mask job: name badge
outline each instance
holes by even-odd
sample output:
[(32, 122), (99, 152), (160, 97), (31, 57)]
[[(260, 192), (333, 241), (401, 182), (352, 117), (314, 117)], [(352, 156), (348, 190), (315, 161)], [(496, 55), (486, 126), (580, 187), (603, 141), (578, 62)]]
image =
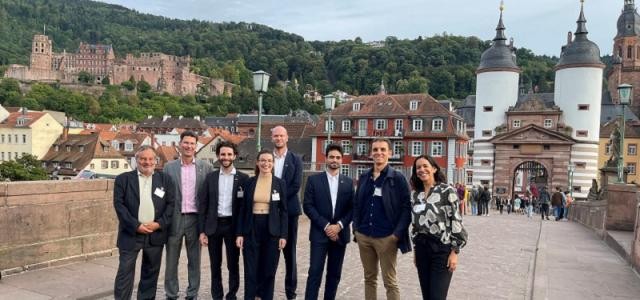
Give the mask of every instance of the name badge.
[(280, 197), (279, 193), (275, 192), (272, 195), (272, 201), (280, 201)]
[(165, 194), (165, 191), (164, 190), (160, 188), (156, 188), (154, 192), (155, 195), (161, 198), (163, 198)]
[(374, 194), (372, 195), (377, 196), (382, 196), (382, 189), (378, 187), (377, 186), (374, 190)]
[(244, 193), (242, 189), (240, 189), (237, 193), (237, 198), (243, 198)]

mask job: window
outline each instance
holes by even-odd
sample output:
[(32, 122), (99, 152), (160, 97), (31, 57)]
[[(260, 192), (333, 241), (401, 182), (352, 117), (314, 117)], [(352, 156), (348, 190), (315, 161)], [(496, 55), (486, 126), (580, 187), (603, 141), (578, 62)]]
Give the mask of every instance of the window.
[(95, 164), (93, 163), (90, 164), (90, 169), (93, 169), (91, 170), (95, 169)]
[(399, 131), (403, 130), (403, 120), (401, 119), (396, 119), (394, 122), (394, 126), (395, 130), (401, 130)]
[(359, 120), (358, 121), (358, 136), (366, 136), (367, 134), (367, 120), (365, 119), (361, 119)]
[(577, 130), (576, 133), (576, 137), (588, 137), (588, 131), (586, 130)]
[(483, 130), (482, 132), (482, 136), (485, 137), (490, 137), (492, 134), (492, 130)]
[(106, 160), (102, 160), (101, 163), (101, 168), (103, 169), (107, 169), (108, 167), (108, 161)]
[(637, 145), (635, 144), (629, 144), (627, 147), (627, 155), (629, 155), (633, 156), (637, 155)]
[(413, 111), (417, 110), (418, 108), (419, 101), (417, 100), (412, 100), (410, 103), (410, 110)]
[(369, 168), (366, 166), (362, 165), (358, 165), (357, 168), (356, 172), (358, 177), (367, 171), (368, 171)]
[(547, 144), (545, 145), (543, 145), (543, 150), (551, 150), (551, 146)]
[(335, 128), (335, 124), (334, 120), (328, 121), (330, 120), (325, 120), (325, 132), (329, 131), (334, 132)]
[(109, 152), (110, 151), (110, 147), (108, 145), (104, 145), (106, 146), (103, 146), (103, 152)]
[(423, 154), (423, 142), (421, 141), (412, 141), (411, 144), (411, 154), (414, 158)]
[(393, 144), (393, 156), (399, 156), (397, 157), (404, 155), (403, 146), (402, 141), (394, 141)]
[(581, 193), (581, 186), (573, 186), (573, 192), (576, 193)]
[(586, 169), (586, 162), (575, 162), (575, 167), (576, 169), (580, 169), (582, 170)]
[(387, 120), (383, 119), (376, 119), (375, 122), (375, 130), (385, 130), (387, 127)]
[(113, 140), (111, 143), (112, 146), (114, 150), (119, 150), (119, 142), (117, 140)]
[(468, 185), (472, 185), (473, 183), (473, 172), (471, 171), (467, 171), (466, 174), (466, 184)]
[(627, 166), (626, 167), (629, 173), (630, 174), (634, 174), (632, 175), (636, 174), (636, 163), (627, 163)]
[(588, 111), (589, 109), (589, 104), (578, 104), (578, 110), (583, 111)]
[(119, 168), (119, 162), (115, 160), (113, 161), (111, 161), (111, 167), (112, 169), (116, 169)]
[(473, 159), (472, 157), (468, 157), (467, 160), (467, 166), (471, 167), (475, 164), (473, 164)]
[(543, 125), (544, 128), (551, 128), (553, 125), (553, 121), (550, 119), (545, 119)]
[(19, 143), (18, 136), (16, 133), (14, 136), (14, 139), (15, 143)]
[(63, 167), (67, 169), (71, 169), (72, 167), (72, 163), (70, 162), (64, 162), (64, 163)]
[(71, 146), (70, 145), (66, 145), (65, 148), (66, 152), (70, 152), (71, 150)]
[(356, 149), (357, 155), (366, 155), (367, 153), (367, 145), (366, 141), (357, 141), (356, 147), (358, 148)]
[[(130, 168), (129, 167), (128, 163), (124, 163), (124, 168), (126, 169)], [(210, 159), (210, 161), (213, 161), (213, 159)], [(214, 164), (214, 162), (210, 162), (213, 164)]]
[(10, 134), (6, 135), (8, 136), (8, 143), (12, 143), (12, 139)]
[(481, 161), (481, 166), (489, 166), (491, 165), (491, 161), (486, 159), (482, 160)]
[(0, 136), (0, 143), (5, 143), (5, 135), (3, 134), (1, 135)]
[(350, 172), (350, 168), (348, 164), (342, 164), (340, 170), (340, 174), (347, 176), (351, 175), (349, 174)]
[(0, 152), (0, 160), (3, 161), (5, 160), (5, 152)]
[(342, 123), (342, 131), (345, 132), (349, 132), (351, 129), (351, 124), (350, 120), (343, 120)]
[[(133, 143), (129, 142), (131, 141), (126, 141), (128, 142), (125, 142), (125, 151), (133, 151)], [(215, 151), (216, 150), (212, 151), (215, 152)]]
[(22, 136), (23, 144), (26, 144), (27, 143), (27, 139), (26, 134), (23, 134)]
[(493, 110), (493, 106), (484, 106), (483, 109), (484, 112), (492, 112)]
[(349, 140), (342, 140), (341, 143), (341, 145), (343, 149), (343, 155), (350, 155), (351, 153), (351, 141)]
[(353, 103), (352, 110), (355, 111), (360, 111), (360, 109), (361, 103)]
[(513, 128), (520, 128), (521, 126), (521, 120), (513, 120), (512, 125)]
[(423, 120), (421, 119), (415, 119), (413, 120), (412, 129), (414, 131), (422, 131), (423, 129)]
[(512, 145), (513, 147), (513, 149), (520, 149), (520, 145), (516, 144)]
[(439, 119), (434, 119), (432, 122), (432, 131), (442, 131), (443, 129), (443, 120), (438, 118)]
[(632, 58), (632, 50), (633, 50), (632, 46), (629, 45), (627, 48), (627, 58), (630, 58), (628, 59)]
[(605, 146), (605, 155), (610, 155), (611, 151), (611, 144), (609, 143), (608, 142)]
[(79, 147), (79, 152), (84, 152), (84, 147), (85, 146), (81, 145)]
[(435, 141), (431, 143), (431, 156), (442, 156), (443, 154), (443, 142), (441, 141)]
[(54, 151), (57, 152), (59, 151), (59, 145), (54, 145)]

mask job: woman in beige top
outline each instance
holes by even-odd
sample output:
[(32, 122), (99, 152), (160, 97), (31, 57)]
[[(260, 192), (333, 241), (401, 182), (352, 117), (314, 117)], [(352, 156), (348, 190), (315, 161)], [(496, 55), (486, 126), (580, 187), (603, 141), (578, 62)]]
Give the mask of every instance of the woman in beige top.
[(285, 247), (287, 235), (287, 222), (286, 189), (284, 181), (274, 176), (273, 172), (274, 158), (272, 151), (268, 150), (261, 150), (257, 156), (256, 175), (247, 181), (244, 188), (245, 194), (244, 201), (240, 203), (236, 245), (243, 250), (245, 282), (245, 299), (254, 299), (258, 297), (264, 300), (273, 299), (274, 287), (274, 282), (281, 250)]

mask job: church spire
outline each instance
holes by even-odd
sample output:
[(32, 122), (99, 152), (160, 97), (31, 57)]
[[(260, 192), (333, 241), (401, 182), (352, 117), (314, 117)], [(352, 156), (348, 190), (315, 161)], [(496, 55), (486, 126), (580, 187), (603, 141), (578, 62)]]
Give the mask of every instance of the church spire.
[(584, 15), (584, 0), (580, 0), (581, 4), (581, 9), (579, 17), (577, 21), (578, 26), (577, 27), (575, 34), (576, 38), (581, 37), (579, 36), (584, 35), (588, 34), (588, 32), (586, 28), (586, 19)]
[(627, 10), (634, 10), (635, 8), (634, 0), (624, 0), (624, 9)]
[(496, 37), (492, 40), (496, 42), (501, 41), (506, 41), (505, 30), (506, 28), (503, 22), (504, 1), (501, 1), (499, 9), (500, 9), (500, 16), (498, 24), (496, 28)]

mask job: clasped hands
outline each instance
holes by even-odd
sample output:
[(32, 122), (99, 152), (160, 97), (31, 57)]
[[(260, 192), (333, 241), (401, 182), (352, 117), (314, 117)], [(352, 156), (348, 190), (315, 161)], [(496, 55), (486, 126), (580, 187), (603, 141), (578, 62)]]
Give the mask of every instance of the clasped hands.
[(338, 224), (331, 224), (325, 227), (325, 233), (333, 242), (337, 241), (339, 237), (338, 235), (339, 233), (342, 229), (340, 225)]
[(155, 222), (148, 222), (150, 223), (140, 224), (138, 227), (136, 231), (141, 234), (150, 234), (154, 232), (160, 228), (160, 227), (159, 223)]

